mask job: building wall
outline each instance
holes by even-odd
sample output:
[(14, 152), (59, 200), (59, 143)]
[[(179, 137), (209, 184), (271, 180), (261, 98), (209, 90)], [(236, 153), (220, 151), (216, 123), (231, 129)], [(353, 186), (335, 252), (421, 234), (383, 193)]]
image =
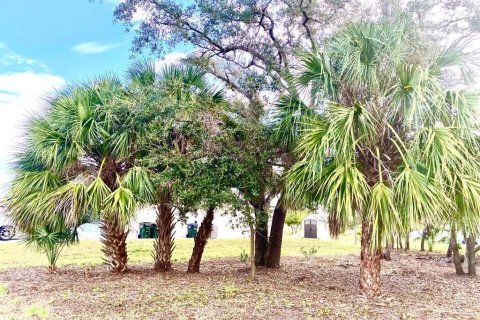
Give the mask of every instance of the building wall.
[(317, 238), (319, 239), (326, 240), (330, 240), (330, 237), (328, 224), (328, 220), (326, 212), (321, 208), (319, 208), (315, 214), (311, 214), (306, 217), (302, 222), (301, 227), (301, 237), (305, 237), (305, 220), (311, 220), (309, 219), (316, 220), (317, 222)]
[[(216, 238), (222, 239), (223, 238), (239, 238), (246, 237), (250, 234), (247, 233), (248, 228), (237, 228), (238, 220), (221, 214), (225, 211), (220, 210), (216, 210), (213, 222), (214, 228), (211, 238), (215, 239)], [(138, 238), (139, 229), (140, 223), (146, 222), (155, 223), (156, 217), (156, 212), (154, 207), (149, 207), (139, 210), (136, 221), (132, 222), (130, 225), (130, 230), (129, 238)], [(196, 221), (197, 221), (199, 228), (205, 216), (205, 211), (200, 211), (197, 216), (191, 215), (188, 216), (186, 221), (178, 221), (178, 214), (176, 214), (177, 223), (175, 224), (174, 235), (175, 238), (186, 238), (188, 229), (187, 225)]]

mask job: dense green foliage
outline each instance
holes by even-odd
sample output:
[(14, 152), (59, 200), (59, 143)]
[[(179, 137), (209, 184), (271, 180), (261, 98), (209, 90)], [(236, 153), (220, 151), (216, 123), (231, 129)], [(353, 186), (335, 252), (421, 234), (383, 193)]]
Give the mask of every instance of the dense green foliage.
[(458, 215), (472, 228), (477, 226), (480, 189), (478, 183), (478, 140), (476, 136), (477, 125), (474, 120), (475, 95), (448, 86), (444, 80), (448, 67), (457, 68), (464, 74), (468, 73), (469, 62), (456, 42), (443, 51), (427, 50), (428, 43), (423, 42), (408, 27), (408, 21), (395, 22), (350, 24), (332, 38), (323, 51), (306, 54), (303, 58), (303, 69), (297, 82), (306, 89), (317, 115), (309, 120), (297, 146), (297, 151), (301, 159), (289, 173), (289, 191), (292, 198), (316, 202), (329, 209), (330, 219), (340, 224), (333, 231), (339, 231), (359, 213), (373, 224), (373, 246), (380, 246), (383, 235), (400, 232), (411, 223), (428, 223)]

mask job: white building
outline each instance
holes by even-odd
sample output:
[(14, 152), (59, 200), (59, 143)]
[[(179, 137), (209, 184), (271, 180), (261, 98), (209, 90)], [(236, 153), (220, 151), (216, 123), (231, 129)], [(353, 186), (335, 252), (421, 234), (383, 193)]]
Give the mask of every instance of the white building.
[[(224, 210), (217, 209), (215, 212), (213, 223), (213, 231), (211, 235), (211, 239), (234, 238), (240, 238), (248, 236), (247, 232), (248, 228), (244, 227), (239, 227), (240, 224), (238, 220), (228, 215), (224, 215)], [(196, 215), (188, 214), (186, 221), (180, 221), (178, 214), (174, 214), (178, 222), (175, 224), (174, 235), (175, 238), (186, 238), (188, 231), (188, 224), (197, 222), (199, 228), (205, 216), (205, 211), (201, 211)], [(138, 237), (140, 223), (146, 222), (155, 223), (156, 215), (155, 207), (148, 207), (139, 211), (137, 217), (136, 221), (131, 224), (131, 236)]]
[[(225, 215), (223, 210), (218, 209), (215, 212), (213, 223), (213, 231), (211, 235), (211, 239), (234, 238), (249, 237), (248, 229), (246, 226), (242, 227), (237, 219), (232, 217), (229, 215)], [(136, 219), (130, 223), (129, 228), (130, 232), (127, 238), (134, 239), (139, 238), (140, 226), (143, 223), (155, 223), (156, 217), (156, 210), (154, 206), (149, 206), (138, 211)], [(174, 238), (186, 238), (188, 231), (188, 225), (197, 222), (199, 228), (200, 227), (205, 215), (205, 211), (200, 211), (197, 215), (189, 214), (185, 221), (180, 221), (178, 213), (175, 214), (176, 222), (174, 230)], [(100, 230), (98, 224), (84, 224), (78, 230), (80, 240), (81, 239), (100, 239)]]
[(327, 214), (323, 209), (319, 208), (316, 212), (309, 215), (303, 219), (301, 227), (301, 233), (302, 237), (307, 238), (316, 238), (324, 240), (329, 240), (330, 236), (328, 224), (328, 218)]

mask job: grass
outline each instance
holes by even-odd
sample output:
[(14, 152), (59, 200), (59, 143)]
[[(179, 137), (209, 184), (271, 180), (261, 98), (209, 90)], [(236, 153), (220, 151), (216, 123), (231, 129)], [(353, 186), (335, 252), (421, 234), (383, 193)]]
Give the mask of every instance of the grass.
[[(52, 275), (39, 268), (19, 268), (0, 271), (0, 283), (4, 283), (8, 290), (5, 296), (0, 297), (0, 319), (90, 320), (95, 319), (215, 319), (235, 320), (256, 319), (480, 319), (480, 307), (478, 303), (478, 282), (473, 278), (456, 276), (452, 265), (441, 260), (442, 254), (422, 254), (416, 251), (405, 253), (396, 250), (392, 262), (382, 262), (382, 298), (370, 300), (361, 295), (358, 286), (358, 254), (334, 257), (282, 257), (282, 268), (273, 270), (259, 268), (255, 280), (250, 280), (249, 264), (239, 261), (239, 257), (211, 260), (202, 264), (201, 274), (189, 274), (185, 272), (186, 262), (176, 262), (174, 271), (167, 273), (156, 273), (151, 268), (151, 263), (133, 266), (130, 273), (119, 275), (108, 274), (103, 266), (94, 267), (85, 272), (81, 266), (69, 266)], [(288, 243), (299, 239), (286, 239)], [(454, 303), (446, 304), (451, 299)], [(219, 240), (228, 243), (233, 241)]]
[(39, 305), (35, 305), (35, 304), (28, 307), (25, 313), (26, 317), (31, 318), (35, 317), (37, 319), (43, 320), (48, 318), (49, 314), (49, 311), (47, 306)]
[(8, 286), (5, 284), (1, 282), (0, 283), (0, 297), (7, 295), (8, 291)]
[[(317, 251), (315, 255), (320, 256), (340, 256), (348, 254), (359, 254), (359, 240), (356, 245), (352, 232), (343, 235), (337, 240), (328, 241), (317, 239), (293, 238), (287, 235), (283, 240), (282, 256), (302, 256), (302, 251), (310, 251), (311, 247)], [(46, 258), (42, 255), (25, 247), (21, 242), (1, 242), (0, 247), (0, 269), (19, 268), (29, 266), (47, 266)], [(102, 264), (101, 242), (93, 240), (85, 240), (76, 245), (65, 249), (58, 262), (58, 266), (71, 265), (85, 266)], [(240, 258), (242, 251), (249, 252), (249, 238), (239, 239), (212, 239), (208, 243), (203, 256), (205, 260), (217, 258), (236, 257)], [(139, 240), (135, 239), (128, 242), (129, 262), (135, 264), (152, 262), (153, 240), (149, 239)], [(193, 245), (193, 239), (176, 239), (173, 261), (188, 261)], [(446, 244), (439, 243), (435, 245), (435, 251), (446, 251)], [(419, 241), (411, 241), (412, 249), (419, 249)]]

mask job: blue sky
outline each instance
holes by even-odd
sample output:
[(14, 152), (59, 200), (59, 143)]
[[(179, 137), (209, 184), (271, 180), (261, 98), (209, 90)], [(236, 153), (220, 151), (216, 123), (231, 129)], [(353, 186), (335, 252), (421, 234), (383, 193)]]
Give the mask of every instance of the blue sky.
[[(7, 1), (3, 0), (0, 6), (0, 42), (12, 52), (39, 62), (30, 68), (38, 72), (46, 72), (62, 76), (66, 81), (87, 79), (93, 75), (109, 71), (124, 72), (129, 62), (129, 49), (132, 33), (126, 34), (122, 25), (113, 22), (114, 0), (107, 1), (71, 0), (47, 0), (43, 1), (23, 0)], [(21, 65), (11, 66), (0, 66), (0, 72), (7, 72), (22, 71), (26, 67)]]
[[(123, 26), (113, 22), (113, 12), (115, 5), (119, 0), (0, 0), (0, 137), (0, 196), (4, 193), (6, 186), (13, 176), (8, 166), (24, 131), (23, 124), (31, 113), (40, 109), (43, 97), (70, 82), (84, 81), (103, 73), (112, 71), (122, 76), (130, 63), (130, 45), (133, 34), (125, 32)], [(169, 56), (174, 59), (181, 56), (180, 52)]]

